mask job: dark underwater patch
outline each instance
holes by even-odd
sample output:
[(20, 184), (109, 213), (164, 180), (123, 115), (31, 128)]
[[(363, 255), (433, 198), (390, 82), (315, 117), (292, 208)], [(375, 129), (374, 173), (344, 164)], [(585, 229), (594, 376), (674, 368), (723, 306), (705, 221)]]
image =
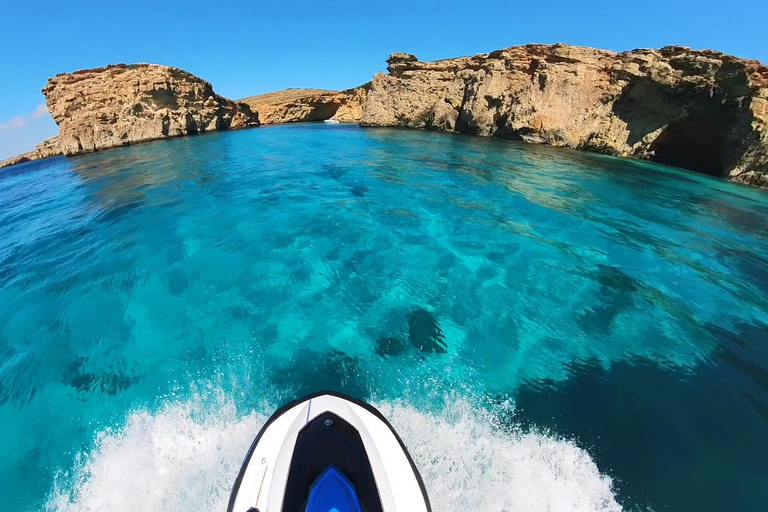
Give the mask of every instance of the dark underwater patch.
[(376, 340), (375, 349), (376, 354), (382, 357), (391, 356), (398, 356), (403, 354), (407, 348), (405, 342), (401, 338), (395, 337), (383, 337)]
[(0, 345), (0, 359), (5, 365), (4, 371), (0, 373), (0, 405), (7, 403), (16, 404), (23, 404), (31, 402), (36, 395), (37, 389), (34, 378), (19, 378), (20, 375), (26, 375), (31, 376), (40, 371), (39, 360), (29, 357), (29, 354), (20, 355), (16, 349), (6, 346)]
[(758, 288), (764, 293), (768, 294), (768, 261), (748, 250), (736, 247), (732, 247), (716, 246), (717, 253), (719, 260), (730, 268), (734, 268), (740, 272), (746, 279), (745, 280)]
[(283, 186), (279, 185), (270, 185), (259, 191), (259, 201), (264, 201), (272, 203), (279, 201), (282, 196), (284, 191)]
[(38, 389), (34, 386), (29, 386), (24, 383), (9, 383), (8, 385), (4, 385), (2, 381), (0, 381), (0, 404), (10, 403), (23, 404), (31, 402), (37, 394)]
[(581, 328), (588, 332), (594, 332), (600, 334), (607, 334), (616, 318), (627, 309), (635, 305), (634, 294), (643, 286), (636, 280), (615, 267), (604, 265), (598, 265), (598, 270), (589, 277), (599, 282), (598, 304), (590, 307), (578, 316), (577, 320)]
[[(73, 362), (65, 371), (64, 376), (64, 381), (66, 382), (79, 393), (86, 394), (100, 394), (114, 396), (130, 387), (137, 379), (134, 369), (128, 372), (110, 366), (109, 371), (102, 372), (96, 371), (90, 371), (86, 369), (88, 358), (80, 357)], [(124, 361), (120, 361), (119, 366), (125, 366)]]
[(343, 266), (350, 272), (359, 272), (363, 263), (370, 258), (376, 255), (377, 251), (370, 249), (363, 250), (357, 250), (348, 258), (343, 261)]
[(188, 290), (190, 282), (188, 277), (178, 270), (174, 269), (167, 273), (166, 281), (169, 292), (175, 296), (180, 296)]
[(266, 325), (259, 324), (259, 329), (257, 329), (261, 331), (261, 340), (266, 343), (269, 344), (275, 343), (278, 339), (279, 333), (277, 324), (273, 323), (270, 323)]
[(500, 270), (499, 266), (486, 264), (482, 266), (476, 271), (475, 275), (477, 280), (481, 282), (486, 282), (491, 280), (500, 274)]
[(340, 178), (349, 171), (349, 167), (343, 165), (331, 164), (322, 164), (321, 167), (323, 175), (335, 180)]
[(629, 293), (636, 291), (640, 286), (637, 280), (629, 276), (616, 267), (598, 264), (597, 280), (600, 284), (601, 288), (601, 294), (608, 294), (622, 291)]
[(323, 260), (328, 261), (335, 261), (339, 259), (340, 259), (341, 253), (340, 249), (337, 247), (335, 247), (329, 251), (323, 258)]
[(433, 315), (428, 311), (422, 309), (418, 309), (407, 313), (408, 331), (408, 336), (410, 343), (423, 352), (432, 353), (447, 353), (447, 347), (442, 330)]
[(290, 267), (289, 274), (290, 272), (289, 278), (291, 283), (303, 283), (308, 282), (312, 275), (312, 269), (303, 261), (295, 261)]
[(248, 307), (242, 304), (237, 304), (227, 308), (227, 312), (230, 317), (236, 320), (241, 321), (247, 320), (251, 317), (251, 313)]
[(270, 380), (277, 390), (288, 393), (290, 399), (298, 398), (314, 392), (328, 390), (341, 392), (359, 398), (366, 398), (370, 393), (370, 387), (359, 368), (357, 359), (337, 350), (333, 350), (328, 353), (320, 353), (309, 350), (304, 350), (295, 357), (289, 366), (277, 368), (271, 374)]
[(766, 208), (757, 204), (743, 203), (748, 208), (743, 208), (735, 206), (727, 201), (717, 198), (704, 201), (704, 206), (707, 210), (723, 217), (727, 220), (728, 224), (736, 226), (741, 231), (749, 233), (755, 233), (764, 236), (768, 234), (768, 230), (763, 220), (768, 212)]
[(768, 326), (741, 323), (737, 323), (733, 330), (710, 324), (705, 325), (707, 331), (717, 340), (718, 348), (713, 357), (716, 362), (720, 364), (722, 370), (733, 373), (728, 380), (733, 384), (741, 384), (745, 393), (752, 395), (761, 395), (765, 397), (764, 406), (768, 407), (768, 352)]
[[(768, 392), (765, 372), (760, 370), (768, 355), (765, 330), (742, 325), (729, 332), (715, 326), (706, 327), (720, 342), (710, 362), (701, 364), (692, 370), (660, 365), (658, 361), (639, 358), (614, 362), (607, 369), (598, 361), (580, 361), (568, 365), (569, 379), (559, 382), (544, 380), (528, 382), (515, 393), (515, 411), (505, 423), (539, 430), (544, 429), (573, 440), (594, 458), (599, 468), (613, 478), (619, 501), (627, 507), (635, 506), (639, 509), (681, 511), (768, 510), (768, 494), (763, 484), (753, 475), (768, 474), (768, 445), (765, 441), (765, 432), (768, 427)], [(737, 339), (750, 347), (739, 347)]]
[(100, 221), (110, 224), (117, 222), (144, 204), (144, 200), (140, 198), (136, 198), (128, 202), (118, 205), (114, 205), (103, 211), (99, 218)]
[(366, 187), (362, 186), (355, 186), (350, 189), (350, 193), (355, 196), (358, 197), (362, 197), (370, 190)]
[(508, 253), (499, 251), (491, 251), (487, 252), (485, 256), (487, 260), (491, 261), (495, 263), (504, 264), (508, 261), (509, 255)]

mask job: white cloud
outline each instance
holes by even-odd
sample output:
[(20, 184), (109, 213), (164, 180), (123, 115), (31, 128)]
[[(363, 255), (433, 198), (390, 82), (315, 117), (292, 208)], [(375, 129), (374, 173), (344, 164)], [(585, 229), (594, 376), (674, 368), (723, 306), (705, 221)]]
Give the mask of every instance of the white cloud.
[(0, 123), (0, 131), (7, 129), (18, 128), (22, 128), (26, 126), (25, 119), (37, 119), (49, 114), (45, 105), (46, 104), (40, 103), (33, 113), (23, 116), (13, 116), (8, 122)]
[(29, 115), (33, 118), (39, 118), (44, 116), (48, 114), (48, 111), (45, 104), (41, 102), (37, 107), (35, 111), (31, 114)]
[(25, 125), (24, 119), (20, 116), (13, 116), (8, 122), (4, 123), (0, 123), (0, 131), (7, 129), (16, 128), (23, 128)]

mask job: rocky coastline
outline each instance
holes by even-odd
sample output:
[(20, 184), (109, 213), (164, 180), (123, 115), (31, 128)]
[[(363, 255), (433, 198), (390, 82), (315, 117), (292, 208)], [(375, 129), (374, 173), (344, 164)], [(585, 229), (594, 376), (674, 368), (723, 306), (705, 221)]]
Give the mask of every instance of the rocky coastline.
[(62, 153), (58, 143), (58, 136), (54, 136), (36, 145), (34, 149), (30, 151), (0, 162), (0, 168), (32, 161), (61, 155)]
[(401, 127), (449, 131), (513, 139), (655, 161), (744, 183), (768, 188), (768, 68), (757, 61), (746, 60), (709, 50), (694, 50), (678, 46), (617, 52), (561, 44), (516, 46), (488, 53), (424, 63), (411, 54), (395, 53), (388, 58), (388, 73), (377, 73), (369, 83), (349, 90), (288, 89), (232, 101), (215, 93), (210, 83), (177, 68), (152, 64), (116, 65), (55, 76), (43, 88), (47, 107), (59, 127), (59, 136), (44, 142), (30, 152), (0, 164), (4, 166), (59, 154), (74, 155), (163, 138), (269, 124), (327, 120), (357, 122), (366, 127)]
[(413, 55), (397, 53), (388, 58), (388, 74), (375, 74), (367, 99), (362, 126), (395, 126), (452, 131), (514, 139), (654, 161), (755, 185), (768, 186), (768, 68), (756, 61), (745, 60), (712, 51), (696, 51), (681, 47), (666, 47), (659, 50), (636, 50), (620, 53), (559, 44), (517, 46), (487, 54), (423, 63)]

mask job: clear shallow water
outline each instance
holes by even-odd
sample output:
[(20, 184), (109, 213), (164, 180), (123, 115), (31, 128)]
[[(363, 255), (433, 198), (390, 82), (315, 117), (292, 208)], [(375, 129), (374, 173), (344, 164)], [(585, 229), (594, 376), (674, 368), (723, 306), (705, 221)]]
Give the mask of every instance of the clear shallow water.
[[(768, 196), (764, 192), (654, 165), (504, 141), (415, 131), (367, 130), (349, 126), (304, 125), (267, 128), (171, 140), (80, 157), (25, 164), (0, 173), (0, 377), (1, 492), (11, 510), (157, 510), (222, 509), (243, 454), (265, 417), (285, 400), (319, 389), (332, 388), (372, 401), (394, 420), (424, 475), (436, 510), (762, 510), (768, 504)], [(426, 339), (439, 330), (442, 342)]]

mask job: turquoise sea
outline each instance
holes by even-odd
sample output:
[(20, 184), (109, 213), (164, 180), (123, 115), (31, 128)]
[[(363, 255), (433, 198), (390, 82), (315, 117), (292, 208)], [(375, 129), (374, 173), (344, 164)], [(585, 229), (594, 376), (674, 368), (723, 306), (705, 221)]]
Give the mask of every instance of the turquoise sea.
[(243, 455), (264, 420), (280, 404), (314, 390), (336, 389), (372, 402), (392, 419), (422, 471), (435, 511), (768, 511), (768, 192), (652, 164), (508, 141), (430, 132), (303, 124), (174, 139), (67, 159), (61, 157), (0, 170), (0, 490), (6, 511), (160, 511), (223, 510)]

